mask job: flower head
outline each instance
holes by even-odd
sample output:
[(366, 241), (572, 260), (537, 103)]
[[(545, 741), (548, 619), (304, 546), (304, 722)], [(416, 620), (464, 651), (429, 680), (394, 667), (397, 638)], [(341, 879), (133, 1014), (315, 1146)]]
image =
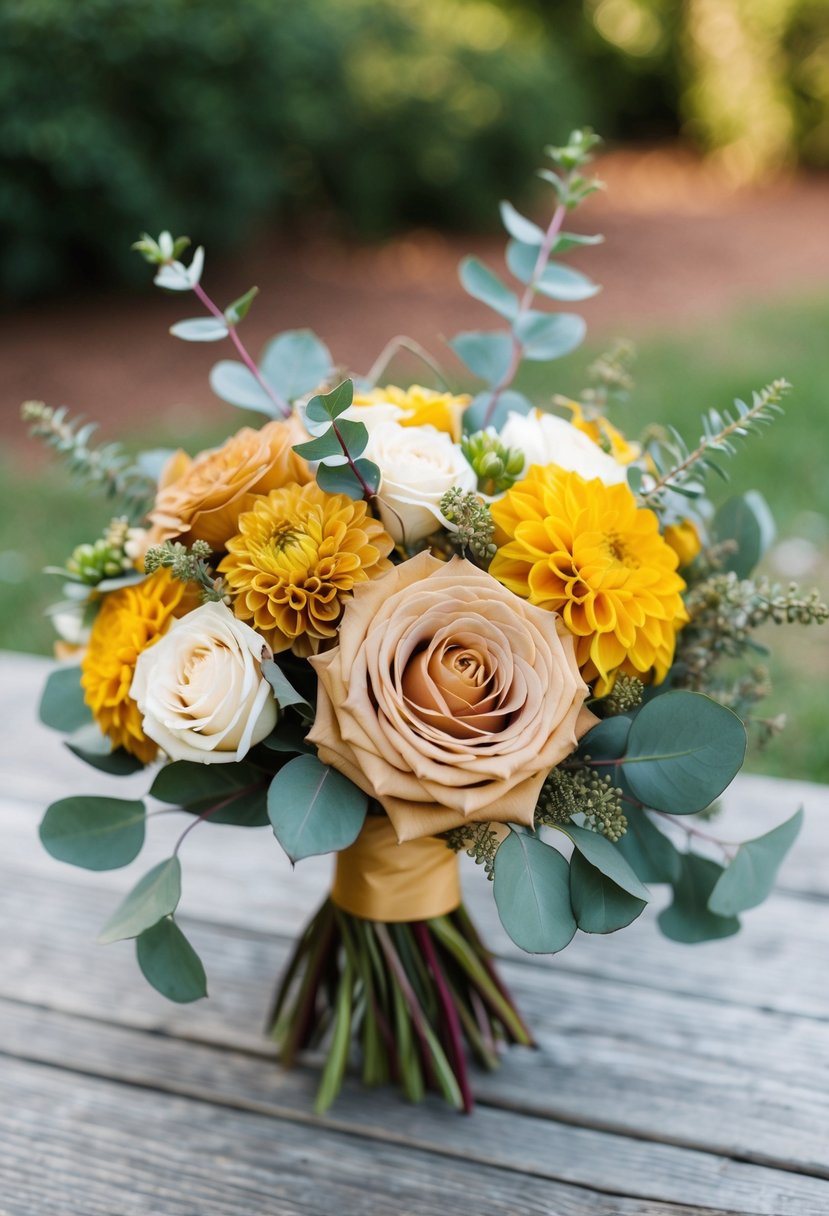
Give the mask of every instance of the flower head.
[(152, 761), (157, 751), (156, 743), (146, 736), (142, 728), (142, 716), (130, 691), (138, 657), (167, 632), (174, 619), (194, 607), (196, 602), (185, 584), (174, 579), (168, 570), (162, 569), (138, 583), (107, 594), (95, 619), (81, 667), (85, 698), (103, 734), (109, 737), (114, 748), (123, 747), (145, 763)]
[(576, 471), (584, 478), (600, 478), (606, 485), (626, 481), (625, 468), (574, 424), (557, 415), (546, 413), (536, 409), (524, 416), (511, 411), (499, 435), (505, 447), (521, 450), (525, 454), (527, 471), (534, 464), (544, 465), (554, 464), (563, 469)]
[(380, 406), (394, 406), (397, 412), (391, 416), (403, 426), (432, 426), (436, 429), (447, 433), (456, 442), (460, 441), (462, 416), (471, 399), (468, 395), (452, 395), (413, 385), (407, 391), (394, 385), (354, 395), (353, 406), (359, 409)]
[(641, 446), (637, 443), (629, 441), (605, 416), (587, 416), (578, 401), (568, 400), (564, 403), (571, 412), (571, 424), (583, 433), (604, 450), (610, 453), (615, 460), (623, 465), (629, 464), (641, 457)]
[(446, 564), (425, 551), (393, 568), (379, 580), (359, 587), (344, 611), (338, 645), (310, 660), (319, 678), (316, 721), (307, 738), (317, 746), (320, 757), (382, 803), (401, 841), (431, 835), (468, 823), (489, 821), (532, 823), (539, 791), (549, 770), (574, 750), (578, 738), (597, 721), (583, 705), (587, 689), (577, 669), (574, 642), (557, 617), (518, 600), (487, 573), (457, 557)]
[(291, 647), (302, 656), (317, 651), (322, 643), (335, 637), (343, 606), (356, 585), (379, 576), (391, 566), (387, 557), (394, 544), (380, 523), (370, 516), (366, 503), (340, 495), (327, 495), (314, 481), (304, 486), (291, 485), (255, 498), (252, 509), (240, 515), (238, 534), (227, 542), (228, 554), (218, 566), (234, 599), (235, 613), (265, 637), (276, 653)]
[(291, 483), (305, 484), (313, 478), (307, 463), (292, 450), (293, 445), (308, 438), (299, 420), (294, 416), (285, 421), (275, 420), (258, 429), (244, 427), (217, 449), (204, 452), (192, 460), (183, 453), (177, 453), (165, 469), (154, 506), (149, 518), (153, 526), (147, 540), (148, 545), (156, 545), (168, 539), (180, 539), (189, 544), (196, 540), (204, 540), (216, 551), (223, 549), (228, 538), (237, 532), (239, 515), (251, 507), (254, 496)]
[(665, 676), (673, 660), (676, 631), (688, 618), (680, 593), (686, 585), (677, 572), (677, 555), (659, 533), (657, 516), (650, 510), (638, 508), (630, 488), (623, 484), (607, 485), (552, 466), (536, 466), (491, 509), (502, 543), (490, 567), (490, 573), (516, 594), (534, 604), (560, 613), (568, 630), (575, 636), (578, 661), (584, 678), (595, 685), (598, 695), (606, 694), (620, 668), (630, 674), (651, 674), (658, 684)]

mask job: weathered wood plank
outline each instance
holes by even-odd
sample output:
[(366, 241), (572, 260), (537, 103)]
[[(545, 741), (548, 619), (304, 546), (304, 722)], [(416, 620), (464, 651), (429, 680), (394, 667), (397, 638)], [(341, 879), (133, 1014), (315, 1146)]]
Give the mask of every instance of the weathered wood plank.
[[(829, 1171), (829, 1036), (824, 1022), (629, 985), (609, 984), (602, 978), (505, 962), (502, 971), (538, 1034), (542, 1052), (511, 1052), (499, 1074), (478, 1076), (475, 1091), (485, 1103), (589, 1127), (675, 1143), (686, 1147), (824, 1175)], [(197, 922), (184, 922), (209, 971), (211, 1000), (185, 1009), (169, 1005), (140, 982), (128, 943), (103, 950), (93, 943), (107, 895), (91, 886), (72, 890), (70, 899), (53, 884), (39, 881), (14, 895), (0, 884), (0, 899), (9, 908), (27, 908), (0, 972), (0, 996), (262, 1054), (259, 1030), (276, 974), (289, 946), (288, 940)]]
[(712, 1208), (719, 1207), (748, 1216), (824, 1216), (829, 1206), (829, 1182), (751, 1165), (718, 1156), (600, 1132), (480, 1106), (473, 1120), (458, 1117), (433, 1099), (416, 1109), (388, 1095), (373, 1094), (369, 1103), (357, 1085), (349, 1082), (333, 1110), (320, 1120), (309, 1115), (318, 1074), (301, 1069), (290, 1073), (262, 1068), (261, 1060), (238, 1052), (213, 1049), (80, 1018), (0, 1001), (0, 1051), (22, 1058), (216, 1104), (359, 1134), (385, 1143), (407, 1145), (466, 1162), (478, 1162), (610, 1194)]
[(492, 1216), (521, 1211), (522, 1216), (704, 1216), (725, 1216), (724, 1208), (701, 1209), (605, 1195), (491, 1166), (436, 1155), (414, 1147), (402, 1146), (263, 1115), (10, 1060), (0, 1075), (0, 1140), (7, 1149), (0, 1157), (0, 1201), (7, 1216), (99, 1216), (233, 1216), (261, 1210), (281, 1216), (329, 1216), (333, 1213), (370, 1214), (393, 1212), (406, 1216), (445, 1216), (446, 1210)]

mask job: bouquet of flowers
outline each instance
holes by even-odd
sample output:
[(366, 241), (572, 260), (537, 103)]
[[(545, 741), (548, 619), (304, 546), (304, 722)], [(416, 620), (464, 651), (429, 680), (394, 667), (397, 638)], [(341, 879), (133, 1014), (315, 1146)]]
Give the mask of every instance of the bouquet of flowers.
[[(733, 846), (698, 825), (743, 763), (748, 728), (769, 731), (754, 711), (767, 686), (753, 632), (767, 621), (821, 622), (828, 612), (815, 595), (775, 586), (753, 572), (772, 534), (769, 510), (756, 492), (712, 505), (705, 488), (740, 442), (773, 420), (788, 386), (779, 380), (726, 413), (708, 412), (694, 447), (660, 422), (635, 443), (609, 418), (632, 391), (626, 346), (599, 359), (577, 400), (547, 393), (540, 410), (520, 391), (522, 364), (564, 357), (584, 339), (584, 319), (549, 306), (585, 300), (599, 288), (558, 256), (602, 239), (564, 231), (564, 220), (598, 184), (584, 173), (596, 139), (577, 131), (540, 172), (554, 192), (551, 220), (541, 227), (503, 203), (510, 284), (474, 257), (459, 272), (466, 291), (498, 315), (498, 328), (461, 334), (449, 343), (476, 395), (454, 392), (433, 357), (402, 338), (389, 345), (367, 377), (347, 377), (310, 331), (281, 333), (255, 362), (239, 333), (257, 288), (221, 309), (202, 287), (203, 249), (184, 264), (185, 239), (143, 237), (136, 245), (165, 291), (195, 294), (206, 314), (172, 326), (175, 337), (196, 342), (230, 341), (238, 357), (215, 364), (209, 380), (217, 396), (257, 417), (212, 451), (128, 454), (119, 445), (94, 446), (91, 427), (39, 402), (23, 406), (32, 428), (118, 504), (100, 539), (79, 546), (59, 569), (65, 596), (53, 611), (65, 661), (48, 679), (40, 712), (79, 759), (112, 775), (150, 769), (148, 796), (190, 817), (171, 856), (146, 873), (103, 926), (101, 940), (135, 939), (138, 964), (151, 985), (176, 1002), (206, 995), (205, 969), (175, 919), (181, 893), (181, 844), (195, 825), (220, 823), (267, 830), (294, 862), (321, 852), (337, 855), (332, 890), (296, 944), (268, 1024), (286, 1066), (310, 1045), (327, 1049), (317, 1109), (333, 1101), (351, 1057), (368, 1085), (395, 1081), (412, 1101), (434, 1088), (459, 1110), (473, 1107), (466, 1054), (494, 1069), (500, 1044), (533, 1041), (461, 902), (457, 853), (463, 849), (484, 867), (506, 932), (526, 952), (559, 952), (577, 932), (608, 933), (630, 924), (648, 904), (651, 884), (671, 884), (674, 898), (658, 919), (664, 933), (684, 943), (724, 937), (739, 929), (738, 915), (763, 900), (800, 825), (799, 813), (768, 834)], [(142, 850), (148, 813), (143, 801), (73, 794), (47, 808), (40, 837), (53, 857), (94, 870), (124, 866)], [(421, 359), (434, 388), (376, 386), (403, 347)]]

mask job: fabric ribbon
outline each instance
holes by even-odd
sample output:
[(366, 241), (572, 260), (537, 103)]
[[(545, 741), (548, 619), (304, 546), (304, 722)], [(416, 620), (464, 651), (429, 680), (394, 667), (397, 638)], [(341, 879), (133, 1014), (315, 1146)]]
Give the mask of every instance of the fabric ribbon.
[(445, 841), (434, 837), (422, 837), (399, 844), (391, 823), (385, 814), (381, 816), (368, 816), (355, 843), (337, 854), (331, 899), (343, 910), (357, 917), (387, 923), (422, 921), (447, 914), (459, 906), (461, 899), (458, 858)]

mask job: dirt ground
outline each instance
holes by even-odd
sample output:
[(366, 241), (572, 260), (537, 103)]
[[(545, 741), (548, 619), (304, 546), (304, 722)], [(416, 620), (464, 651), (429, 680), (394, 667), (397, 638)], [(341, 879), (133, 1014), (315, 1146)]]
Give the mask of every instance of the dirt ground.
[[(749, 191), (732, 192), (715, 171), (671, 150), (609, 154), (597, 166), (608, 190), (590, 200), (578, 216), (578, 230), (604, 232), (607, 243), (570, 259), (604, 285), (599, 296), (579, 307), (593, 335), (638, 335), (647, 330), (676, 331), (702, 318), (719, 315), (742, 303), (829, 285), (829, 177), (795, 177)], [(274, 332), (309, 326), (321, 335), (344, 367), (365, 372), (388, 339), (403, 333), (426, 345), (441, 360), (450, 363), (443, 339), (465, 328), (492, 327), (492, 313), (463, 294), (455, 270), (462, 254), (474, 251), (498, 270), (502, 264), (503, 237), (467, 238), (417, 230), (381, 245), (362, 247), (325, 237), (302, 238), (275, 232), (255, 248), (229, 261), (208, 261), (203, 285), (223, 306), (256, 282), (262, 290), (242, 333), (254, 353)], [(181, 343), (167, 334), (170, 323), (199, 311), (191, 298), (165, 296), (152, 287), (149, 274), (146, 292), (108, 294), (55, 301), (0, 317), (0, 439), (16, 450), (24, 432), (17, 418), (20, 401), (33, 397), (60, 404), (99, 420), (108, 437), (145, 426), (153, 416), (175, 409), (184, 429), (199, 419), (225, 416), (228, 407), (211, 396), (206, 372), (217, 358), (233, 356), (228, 346)]]

